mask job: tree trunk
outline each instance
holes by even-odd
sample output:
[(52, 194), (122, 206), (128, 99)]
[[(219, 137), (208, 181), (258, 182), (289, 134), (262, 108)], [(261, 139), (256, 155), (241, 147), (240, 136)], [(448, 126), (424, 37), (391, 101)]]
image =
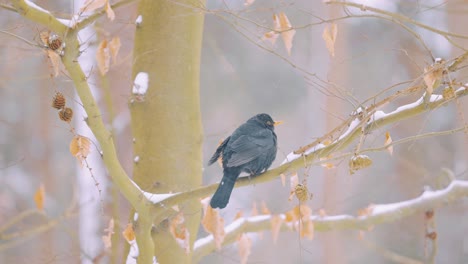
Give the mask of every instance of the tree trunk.
[[(160, 1), (144, 0), (139, 3), (137, 15), (143, 16), (141, 23), (136, 30), (134, 52), (133, 79), (140, 72), (147, 72), (149, 79), (148, 92), (138, 99), (133, 98), (130, 102), (135, 161), (133, 175), (135, 181), (143, 190), (155, 193), (164, 193), (184, 191), (200, 186), (202, 182), (202, 127), (199, 101), (199, 79), (201, 46), (204, 15), (195, 7), (204, 1)], [(155, 223), (156, 227), (153, 236), (155, 247), (155, 255), (159, 263), (190, 263), (191, 254), (187, 254), (170, 235), (166, 223)], [(190, 234), (191, 246), (195, 240), (200, 222), (201, 205), (198, 198), (185, 204), (179, 205), (180, 210), (184, 212), (185, 222)]]

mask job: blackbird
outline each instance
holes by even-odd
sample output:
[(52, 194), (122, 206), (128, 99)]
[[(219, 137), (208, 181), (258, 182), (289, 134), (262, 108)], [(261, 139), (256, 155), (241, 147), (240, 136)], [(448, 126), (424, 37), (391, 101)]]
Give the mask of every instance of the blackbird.
[(221, 157), (224, 174), (220, 183), (210, 202), (211, 208), (225, 208), (229, 201), (230, 196), (236, 181), (241, 172), (245, 172), (251, 175), (256, 175), (266, 170), (270, 167), (276, 156), (277, 150), (277, 137), (274, 131), (274, 125), (281, 123), (279, 122), (274, 122), (270, 115), (262, 113), (252, 117), (234, 131), (231, 136), (225, 139), (216, 150), (214, 154), (209, 161), (207, 165), (211, 165)]

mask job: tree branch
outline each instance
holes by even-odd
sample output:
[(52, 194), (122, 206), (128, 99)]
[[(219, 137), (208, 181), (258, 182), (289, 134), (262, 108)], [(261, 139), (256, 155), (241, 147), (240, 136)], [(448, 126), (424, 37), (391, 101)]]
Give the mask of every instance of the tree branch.
[[(99, 9), (101, 10), (97, 11), (91, 15), (80, 21), (76, 23), (75, 29), (80, 30), (84, 28), (90, 24), (94, 22), (101, 17), (106, 14), (106, 10), (104, 9)], [(113, 9), (138, 1), (139, 0), (122, 0), (111, 5), (112, 10)]]
[(394, 13), (376, 8), (369, 6), (363, 4), (345, 1), (327, 1), (326, 4), (337, 5), (348, 6), (358, 8), (362, 11), (370, 11), (384, 15), (389, 16), (400, 21), (406, 22), (433, 32), (447, 37), (447, 36), (465, 39), (468, 39), (468, 36), (453, 33), (436, 29), (405, 16), (397, 13)]
[[(49, 219), (47, 215), (43, 212), (36, 209), (27, 210), (14, 217), (4, 225), (5, 226), (0, 227), (0, 252), (16, 246), (36, 236), (46, 232), (57, 226), (61, 224), (66, 220), (76, 216), (77, 213), (74, 211), (76, 207), (76, 197), (74, 196), (64, 213), (57, 217), (53, 219)], [(7, 230), (13, 227), (18, 227), (20, 222), (28, 220), (34, 215), (38, 215), (47, 220), (44, 224), (39, 225), (29, 228), (23, 228), (15, 232), (8, 233)]]
[[(287, 162), (276, 168), (252, 177), (240, 177), (236, 182), (235, 187), (247, 186), (270, 181), (282, 174), (293, 172), (298, 169), (311, 165), (313, 161), (325, 157), (334, 152), (344, 149), (350, 145), (355, 139), (361, 135), (361, 129), (360, 122), (365, 122), (365, 130), (367, 133), (381, 128), (386, 125), (424, 113), (440, 107), (458, 98), (468, 95), (468, 90), (465, 86), (455, 91), (455, 97), (451, 98), (445, 98), (441, 95), (432, 95), (433, 100), (426, 105), (423, 101), (422, 97), (415, 102), (401, 106), (392, 112), (386, 114), (382, 111), (378, 111), (369, 117), (360, 121), (355, 116), (353, 124), (342, 135), (338, 140), (326, 146), (319, 144), (315, 146), (303, 154), (298, 154), (290, 153), (287, 158)], [(211, 185), (176, 194), (155, 203), (153, 207), (154, 215), (162, 215), (161, 209), (165, 210), (177, 204), (180, 204), (191, 199), (202, 198), (214, 193), (219, 183)]]
[[(370, 206), (369, 214), (362, 216), (343, 215), (329, 216), (312, 215), (310, 220), (313, 222), (315, 231), (323, 232), (333, 230), (366, 230), (378, 224), (393, 222), (397, 221), (417, 213), (422, 213), (426, 211), (435, 209), (468, 196), (468, 181), (454, 180), (444, 189), (435, 191), (429, 190), (424, 192), (417, 198), (395, 203), (375, 205)], [(250, 232), (256, 232), (260, 231), (271, 230), (271, 222), (273, 215), (260, 215), (262, 216), (246, 217), (240, 218), (229, 225), (225, 227), (225, 237), (223, 246), (234, 242), (239, 234)], [(215, 250), (216, 248), (214, 237), (210, 235), (196, 241), (194, 245), (194, 251), (193, 256), (196, 261)], [(285, 222), (286, 214), (280, 214), (281, 219), (283, 219), (281, 230), (292, 230), (292, 227), (298, 222)]]
[(17, 13), (18, 12), (16, 8), (12, 6), (2, 3), (0, 3), (0, 7), (7, 10)]
[(79, 49), (79, 44), (76, 35), (76, 31), (70, 31), (66, 39), (68, 49), (62, 58), (62, 62), (69, 74), (74, 84), (79, 97), (86, 112), (87, 116), (86, 120), (89, 127), (98, 141), (102, 151), (104, 163), (108, 171), (114, 182), (125, 197), (138, 212), (142, 214), (148, 210), (145, 202), (146, 198), (141, 193), (141, 191), (127, 175), (119, 161), (117, 155), (113, 140), (113, 136), (103, 123), (101, 112), (92, 94), (86, 77), (77, 60)]
[(64, 34), (68, 29), (68, 27), (62, 23), (53, 15), (48, 11), (40, 7), (34, 3), (27, 0), (14, 0), (12, 2), (13, 6), (18, 13), (24, 17), (32, 21), (45, 26), (51, 30), (58, 34)]

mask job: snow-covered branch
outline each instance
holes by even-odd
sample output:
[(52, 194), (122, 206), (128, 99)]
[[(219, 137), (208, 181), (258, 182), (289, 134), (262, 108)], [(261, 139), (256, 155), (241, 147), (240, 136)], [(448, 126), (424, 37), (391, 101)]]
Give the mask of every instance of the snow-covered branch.
[[(468, 95), (468, 88), (462, 87), (454, 92), (454, 97), (447, 98), (440, 95), (431, 95), (431, 101), (427, 104), (423, 103), (422, 97), (414, 102), (400, 107), (388, 113), (381, 111), (375, 111), (369, 118), (363, 118), (358, 123), (358, 117), (350, 119), (350, 124), (347, 130), (339, 136), (337, 140), (328, 145), (318, 144), (308, 149), (306, 153), (302, 154), (295, 154), (295, 152), (291, 152), (281, 166), (267, 171), (259, 175), (252, 177), (240, 177), (236, 183), (236, 187), (247, 186), (270, 181), (282, 174), (293, 172), (300, 168), (311, 165), (314, 160), (318, 160), (330, 154), (344, 149), (350, 145), (362, 132), (361, 126), (364, 125), (367, 133), (381, 128), (386, 125), (424, 113), (440, 107), (451, 102), (455, 99)], [(213, 193), (216, 189), (218, 184), (201, 187), (190, 191), (175, 194), (155, 204), (154, 210), (162, 210), (159, 208), (167, 208), (195, 198), (203, 198)]]
[[(102, 8), (87, 17), (81, 18), (80, 15), (75, 15), (70, 19), (59, 18), (57, 17), (47, 10), (28, 0), (13, 0), (11, 6), (4, 4), (0, 5), (3, 8), (11, 11), (16, 12), (32, 21), (36, 22), (45, 26), (56, 33), (64, 34), (73, 30), (78, 31), (88, 26), (106, 14), (106, 9)], [(136, 1), (134, 0), (122, 0), (111, 5), (110, 8), (114, 9)]]
[(306, 155), (309, 156), (316, 155), (320, 158), (349, 146), (351, 142), (365, 131), (367, 133), (380, 128), (383, 126), (405, 119), (412, 117), (430, 110), (436, 109), (458, 97), (466, 96), (468, 93), (468, 84), (467, 84), (454, 91), (454, 96), (449, 98), (442, 95), (431, 95), (430, 100), (427, 104), (424, 103), (423, 96), (414, 102), (401, 106), (394, 110), (388, 113), (380, 110), (372, 111), (368, 117), (362, 117), (363, 110), (353, 115), (352, 118), (344, 122), (344, 124), (348, 124), (346, 129), (338, 138), (330, 144), (325, 146), (325, 145), (318, 142), (310, 144), (298, 151), (294, 151), (288, 154), (282, 164), (288, 163)]
[[(366, 214), (360, 216), (344, 215), (328, 216), (312, 215), (310, 219), (313, 223), (315, 231), (341, 230), (346, 229), (365, 230), (379, 224), (397, 221), (414, 214), (421, 213), (441, 207), (455, 201), (468, 197), (468, 181), (453, 180), (446, 188), (434, 191), (430, 190), (424, 191), (419, 197), (412, 199), (395, 203), (370, 205), (366, 210)], [(233, 243), (240, 234), (248, 232), (254, 232), (272, 230), (272, 219), (276, 216), (272, 215), (261, 215), (252, 217), (242, 217), (225, 227), (225, 234), (224, 245)], [(196, 241), (194, 245), (194, 259), (198, 260), (216, 249), (215, 240), (212, 234)], [(279, 217), (283, 220), (281, 226), (281, 230), (290, 230), (298, 223), (286, 221), (286, 214), (280, 214)]]

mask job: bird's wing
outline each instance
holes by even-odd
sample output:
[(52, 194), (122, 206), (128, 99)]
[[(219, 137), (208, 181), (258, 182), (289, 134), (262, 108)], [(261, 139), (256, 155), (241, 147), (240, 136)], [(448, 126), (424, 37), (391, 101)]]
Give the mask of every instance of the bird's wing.
[(222, 155), (222, 153), (224, 149), (229, 141), (230, 137), (228, 137), (220, 144), (211, 158), (208, 163), (208, 165), (210, 165), (217, 161)]
[(274, 140), (272, 131), (266, 129), (262, 129), (257, 133), (253, 135), (243, 135), (234, 140), (228, 146), (232, 153), (232, 154), (227, 163), (227, 167), (234, 167), (238, 166), (243, 165), (257, 158), (262, 155), (266, 151), (268, 151), (268, 148), (273, 146)]

